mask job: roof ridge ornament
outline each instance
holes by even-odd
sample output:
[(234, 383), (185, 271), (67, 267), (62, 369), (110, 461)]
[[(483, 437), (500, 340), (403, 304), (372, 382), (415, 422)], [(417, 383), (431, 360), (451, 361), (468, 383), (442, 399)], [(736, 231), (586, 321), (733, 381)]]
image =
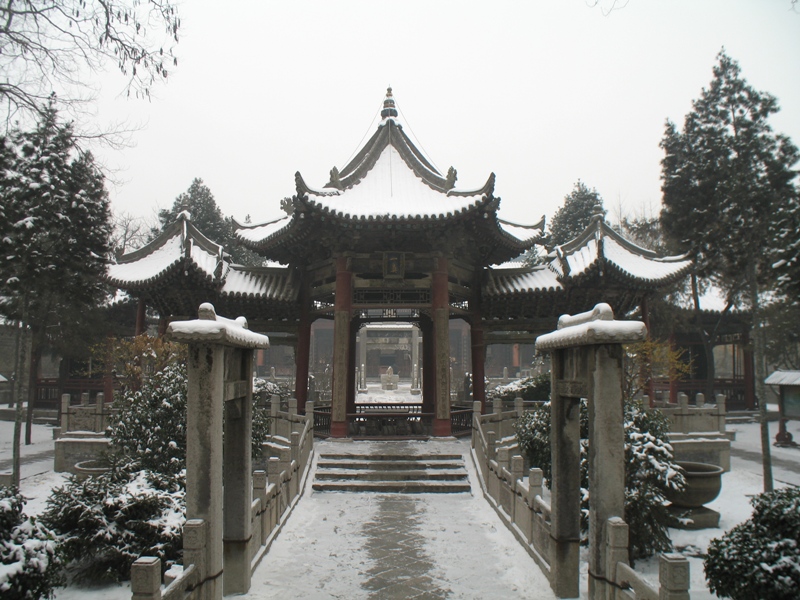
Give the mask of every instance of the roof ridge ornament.
[(394, 118), (398, 117), (398, 112), (396, 108), (395, 101), (393, 97), (392, 88), (390, 85), (387, 89), (383, 107), (381, 114), (382, 119), (385, 120), (388, 118)]
[(451, 166), (448, 170), (445, 183), (445, 190), (450, 190), (454, 188), (457, 180), (457, 172), (455, 168)]

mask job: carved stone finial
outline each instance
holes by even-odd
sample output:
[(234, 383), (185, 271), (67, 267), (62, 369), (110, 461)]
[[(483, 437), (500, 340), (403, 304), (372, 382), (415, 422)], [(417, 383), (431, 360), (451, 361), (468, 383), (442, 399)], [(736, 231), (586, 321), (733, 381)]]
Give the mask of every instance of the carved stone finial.
[(384, 120), (390, 117), (398, 117), (398, 112), (396, 108), (391, 86), (390, 85), (387, 89), (386, 95), (384, 101), (384, 106), (381, 112), (381, 116)]
[(210, 303), (205, 302), (200, 305), (198, 311), (198, 320), (208, 320), (215, 321), (217, 316), (215, 310), (214, 306)]
[(340, 178), (340, 174), (337, 167), (334, 166), (330, 172), (330, 183), (325, 187), (333, 187), (340, 190), (344, 188), (343, 187)]
[(445, 185), (446, 190), (454, 189), (457, 178), (457, 172), (455, 168), (451, 166), (448, 170)]
[(592, 212), (592, 220), (596, 221), (599, 220), (603, 220), (605, 212), (602, 206), (599, 203), (594, 205)]

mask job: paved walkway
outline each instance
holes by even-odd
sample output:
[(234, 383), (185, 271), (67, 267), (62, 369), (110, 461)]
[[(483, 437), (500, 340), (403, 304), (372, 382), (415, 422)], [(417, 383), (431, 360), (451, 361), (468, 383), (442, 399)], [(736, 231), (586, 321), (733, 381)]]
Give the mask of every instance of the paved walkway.
[(477, 598), (540, 599), (555, 598), (544, 575), (499, 519), (483, 497), (469, 454), (469, 441), (391, 442), (327, 442), (316, 443), (316, 452), (372, 452), (377, 444), (404, 445), (402, 452), (417, 449), (421, 452), (464, 453), (473, 493), (449, 494), (398, 494), (323, 492), (312, 492), (309, 478), (304, 495), (254, 575), (250, 593), (241, 597), (248, 599), (294, 598), (315, 599), (473, 599)]

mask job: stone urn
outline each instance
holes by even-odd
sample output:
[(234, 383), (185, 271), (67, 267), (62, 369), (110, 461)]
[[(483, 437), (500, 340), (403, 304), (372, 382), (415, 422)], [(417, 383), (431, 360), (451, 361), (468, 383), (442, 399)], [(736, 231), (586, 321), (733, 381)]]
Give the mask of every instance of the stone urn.
[(703, 506), (712, 501), (719, 495), (721, 484), (722, 467), (705, 463), (687, 462), (680, 461), (676, 464), (683, 469), (686, 481), (686, 488), (680, 491), (670, 489), (665, 492), (665, 496), (671, 503), (670, 510), (678, 520), (678, 528), (693, 529), (700, 529), (719, 526), (719, 513)]
[(76, 463), (74, 467), (74, 471), (80, 481), (92, 476), (98, 476), (110, 470), (109, 466), (99, 460), (88, 460), (82, 462)]

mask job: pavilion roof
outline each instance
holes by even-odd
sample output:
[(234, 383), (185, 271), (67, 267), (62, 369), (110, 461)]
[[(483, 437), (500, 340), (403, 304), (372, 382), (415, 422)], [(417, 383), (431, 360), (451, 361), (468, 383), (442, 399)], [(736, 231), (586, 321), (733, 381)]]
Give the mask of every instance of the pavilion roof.
[(596, 213), (583, 233), (573, 240), (560, 246), (556, 246), (550, 256), (551, 260), (549, 266), (557, 275), (560, 281), (571, 280), (575, 281), (588, 277), (601, 276), (608, 274), (632, 287), (641, 288), (659, 288), (675, 282), (687, 275), (692, 268), (693, 262), (685, 256), (662, 256), (652, 251), (636, 245), (612, 229), (605, 221), (600, 213)]
[(456, 189), (457, 172), (452, 166), (444, 176), (422, 153), (408, 137), (398, 119), (390, 87), (381, 113), (383, 120), (369, 140), (341, 171), (334, 167), (326, 184), (318, 189), (308, 185), (300, 173), (296, 173), (296, 194), (291, 201), (292, 215), (260, 225), (237, 225), (237, 237), (246, 246), (265, 253), (277, 245), (303, 243), (314, 235), (310, 222), (320, 220), (336, 223), (342, 227), (359, 227), (367, 225), (378, 230), (382, 227), (413, 226), (435, 227), (447, 225), (473, 214), (487, 220), (475, 234), (490, 239), (503, 248), (502, 253), (512, 257), (542, 240), (544, 220), (534, 225), (521, 225), (496, 218), (500, 198), (494, 197), (495, 176), (492, 172), (482, 187), (474, 189)]
[(191, 223), (189, 213), (183, 210), (178, 216), (177, 220), (168, 226), (153, 240), (141, 248), (117, 258), (117, 262), (108, 267), (108, 281), (121, 289), (133, 290), (151, 287), (162, 280), (171, 278), (174, 273), (190, 271), (201, 280), (212, 284), (224, 280), (230, 265), (222, 246), (208, 239)]
[(192, 224), (189, 214), (185, 211), (157, 237), (142, 248), (119, 257), (116, 263), (109, 266), (107, 276), (110, 283), (121, 289), (133, 292), (148, 291), (179, 278), (191, 278), (194, 283), (204, 284), (221, 296), (239, 299), (256, 298), (284, 302), (294, 302), (297, 297), (297, 287), (292, 270), (287, 267), (246, 267), (232, 263), (222, 246), (208, 239)]

